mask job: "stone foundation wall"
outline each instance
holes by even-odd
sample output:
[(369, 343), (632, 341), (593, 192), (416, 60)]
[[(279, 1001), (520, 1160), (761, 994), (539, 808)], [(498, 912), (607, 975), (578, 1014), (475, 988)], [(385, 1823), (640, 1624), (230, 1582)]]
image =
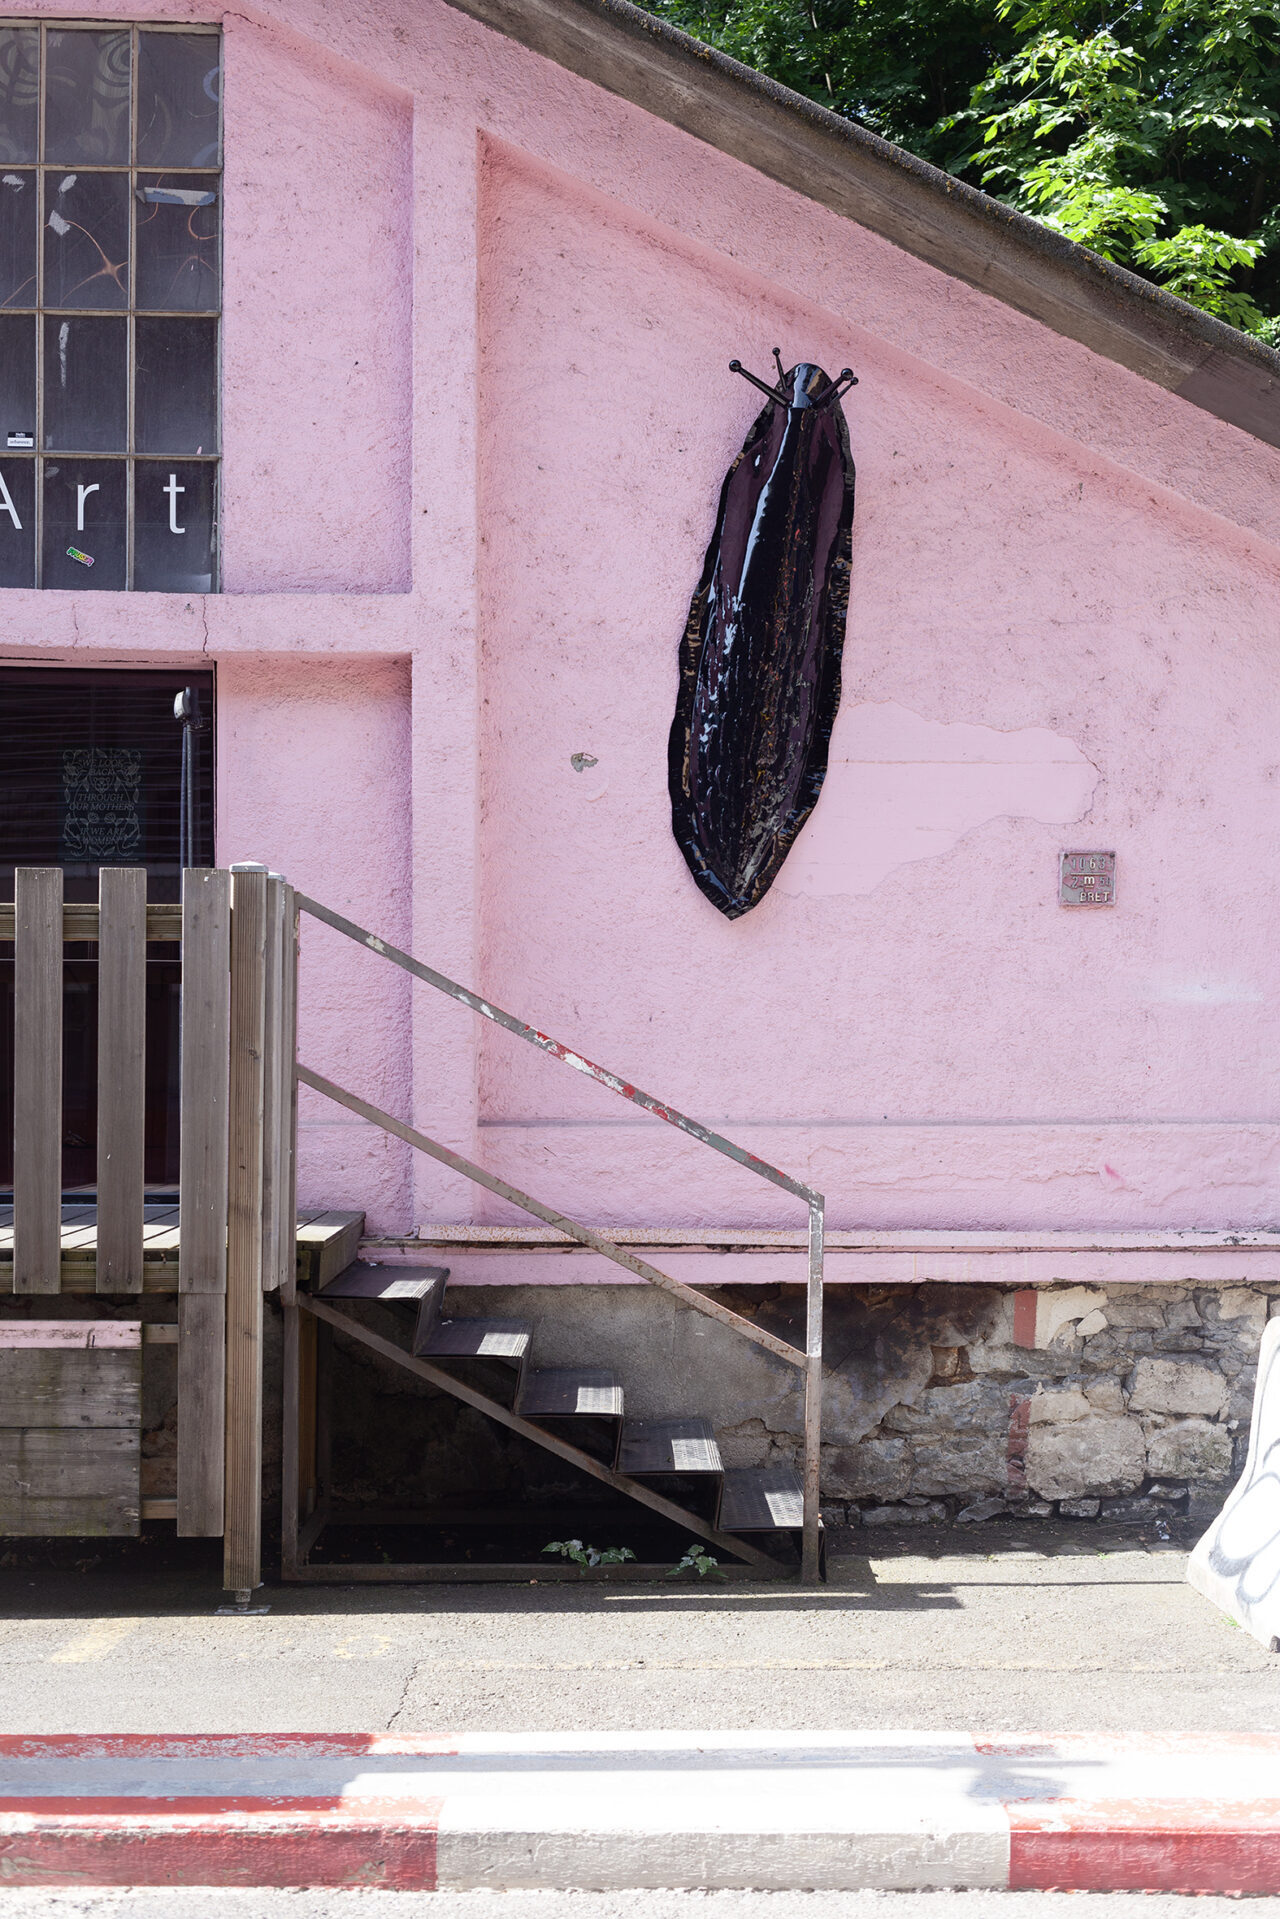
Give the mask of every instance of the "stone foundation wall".
[(1016, 1343), (1017, 1295), (1004, 1294), (966, 1339), (957, 1326), (933, 1326), (928, 1383), (907, 1391), (863, 1437), (843, 1446), (834, 1432), (824, 1450), (823, 1493), (833, 1519), (869, 1525), (988, 1519), (1009, 1511), (1025, 1518), (1209, 1519), (1220, 1507), (1228, 1485), (1243, 1467), (1251, 1415), (1257, 1349), (1270, 1310), (1280, 1310), (1280, 1288), (1157, 1286), (1042, 1289), (1021, 1316), (1035, 1325), (1036, 1346)]

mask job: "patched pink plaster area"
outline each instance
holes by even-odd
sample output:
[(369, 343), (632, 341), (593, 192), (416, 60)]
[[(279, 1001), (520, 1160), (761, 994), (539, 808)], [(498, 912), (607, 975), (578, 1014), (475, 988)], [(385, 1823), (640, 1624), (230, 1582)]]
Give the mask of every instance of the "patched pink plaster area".
[(842, 706), (833, 730), (827, 774), (817, 808), (799, 835), (774, 885), (784, 894), (816, 896), (869, 893), (897, 867), (947, 854), (963, 836), (999, 817), (1029, 818), (1048, 825), (1079, 822), (1088, 811), (1100, 773), (1075, 743), (1039, 726), (1007, 732), (976, 723), (932, 721), (894, 702)]

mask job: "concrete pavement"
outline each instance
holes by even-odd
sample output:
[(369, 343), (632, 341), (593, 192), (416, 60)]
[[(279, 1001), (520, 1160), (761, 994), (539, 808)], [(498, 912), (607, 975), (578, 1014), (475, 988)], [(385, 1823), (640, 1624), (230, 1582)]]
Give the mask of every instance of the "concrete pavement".
[(671, 1728), (1179, 1730), (1280, 1731), (1280, 1656), (1270, 1655), (1184, 1584), (1181, 1548), (1128, 1542), (1085, 1527), (1019, 1547), (1003, 1528), (918, 1542), (876, 1541), (873, 1556), (835, 1558), (831, 1585), (813, 1594), (777, 1587), (268, 1587), (265, 1617), (219, 1618), (217, 1572), (151, 1579), (101, 1566), (55, 1573), (21, 1564), (0, 1569), (0, 1732), (492, 1731)]

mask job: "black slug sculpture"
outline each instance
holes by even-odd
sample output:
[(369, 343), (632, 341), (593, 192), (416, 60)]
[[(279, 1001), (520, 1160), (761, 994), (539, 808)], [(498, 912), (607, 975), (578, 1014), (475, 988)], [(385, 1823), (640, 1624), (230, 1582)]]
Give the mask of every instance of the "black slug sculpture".
[(785, 373), (776, 347), (778, 386), (773, 389), (731, 360), (729, 366), (769, 396), (723, 483), (717, 520), (681, 643), (679, 695), (669, 743), (669, 780), (675, 836), (701, 892), (731, 920), (762, 900), (816, 802), (825, 776), (830, 735), (839, 704), (842, 650), (848, 603), (855, 474), (840, 396), (857, 381), (849, 368), (833, 381), (818, 366), (804, 362)]

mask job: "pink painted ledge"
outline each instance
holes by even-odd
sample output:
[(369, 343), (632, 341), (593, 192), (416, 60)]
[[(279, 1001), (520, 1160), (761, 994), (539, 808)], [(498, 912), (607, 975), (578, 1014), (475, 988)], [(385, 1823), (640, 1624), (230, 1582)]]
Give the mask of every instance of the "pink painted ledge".
[[(835, 1231), (826, 1235), (826, 1283), (871, 1284), (969, 1283), (1021, 1287), (1051, 1284), (1280, 1284), (1280, 1232), (1166, 1230), (1138, 1232), (1106, 1231), (957, 1232), (908, 1230), (872, 1232)], [(360, 1256), (389, 1262), (419, 1258), (425, 1252), (447, 1258), (451, 1285), (505, 1285), (645, 1284), (586, 1248), (570, 1246), (551, 1228), (499, 1225), (443, 1225), (431, 1223), (409, 1238), (367, 1240)], [(597, 1224), (618, 1245), (662, 1253), (662, 1271), (693, 1286), (805, 1282), (806, 1240), (802, 1231), (729, 1228), (611, 1228)]]

